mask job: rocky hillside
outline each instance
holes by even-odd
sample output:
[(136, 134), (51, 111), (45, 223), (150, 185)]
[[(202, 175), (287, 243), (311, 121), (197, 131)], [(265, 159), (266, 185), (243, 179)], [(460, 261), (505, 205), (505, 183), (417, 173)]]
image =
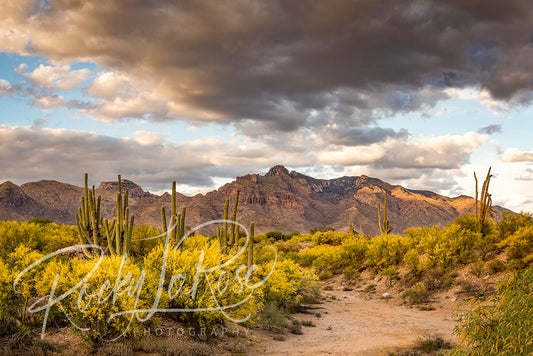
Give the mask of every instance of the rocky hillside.
[[(223, 206), (226, 198), (234, 199), (237, 190), (241, 190), (240, 199), (239, 218), (244, 225), (254, 220), (258, 232), (277, 230), (287, 233), (294, 231), (308, 232), (311, 228), (326, 224), (338, 230), (347, 230), (350, 223), (365, 233), (375, 234), (379, 232), (377, 222), (377, 206), (388, 189), (388, 215), (395, 232), (401, 232), (408, 227), (449, 223), (460, 214), (473, 211), (474, 199), (464, 196), (449, 198), (427, 191), (410, 190), (400, 186), (391, 185), (378, 179), (365, 176), (355, 177), (345, 177), (328, 180), (316, 179), (293, 171), (289, 172), (284, 166), (275, 166), (265, 175), (252, 174), (241, 177), (207, 194), (190, 197), (181, 194), (177, 196), (178, 207), (187, 206), (187, 225), (192, 227), (210, 220), (222, 218)], [(39, 181), (18, 186), (10, 182), (0, 184), (0, 219), (23, 220), (35, 217), (46, 217), (58, 223), (74, 224), (74, 214), (79, 206), (83, 188), (55, 181)], [(146, 192), (134, 182), (123, 180), (123, 189), (129, 188), (131, 210), (136, 216), (136, 221), (160, 226), (160, 206), (170, 207), (170, 196), (166, 194), (159, 196)], [(105, 217), (115, 213), (116, 182), (103, 182), (97, 189), (97, 195), (102, 195), (102, 210)], [(497, 214), (503, 209), (496, 208)]]

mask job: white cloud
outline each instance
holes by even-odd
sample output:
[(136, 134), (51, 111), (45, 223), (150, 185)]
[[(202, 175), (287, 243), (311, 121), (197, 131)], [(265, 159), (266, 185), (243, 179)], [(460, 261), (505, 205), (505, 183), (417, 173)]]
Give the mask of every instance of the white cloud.
[(160, 144), (163, 144), (165, 140), (165, 137), (168, 137), (170, 135), (167, 133), (159, 133), (142, 130), (139, 130), (134, 133), (134, 137), (136, 142), (141, 145), (148, 146)]
[(504, 162), (524, 162), (533, 161), (533, 152), (523, 152), (516, 148), (507, 148), (503, 153), (500, 159)]
[(6, 81), (8, 80), (0, 79), (0, 95), (10, 95), (13, 93), (14, 89), (10, 82)]
[(158, 100), (154, 100), (140, 95), (132, 97), (116, 97), (109, 100), (100, 100), (94, 105), (80, 108), (79, 111), (84, 114), (90, 115), (103, 122), (111, 122), (128, 118), (141, 119), (152, 121), (163, 121), (168, 120), (169, 109), (166, 101)]
[(366, 165), (382, 158), (386, 153), (386, 148), (378, 144), (373, 144), (369, 146), (362, 146), (342, 147), (338, 149), (330, 151), (328, 150), (322, 151), (317, 153), (318, 162), (322, 164), (337, 165), (346, 165), (350, 166), (357, 165)]
[(40, 96), (34, 97), (33, 102), (41, 108), (46, 109), (50, 109), (59, 107), (64, 105), (65, 101), (63, 97), (59, 95), (47, 95), (43, 96)]
[(86, 90), (87, 94), (93, 97), (111, 100), (117, 97), (131, 97), (135, 96), (139, 93), (132, 85), (129, 78), (125, 74), (116, 72), (103, 72), (98, 75), (91, 83)]
[(327, 149), (317, 154), (319, 162), (327, 164), (356, 165), (368, 164), (375, 168), (389, 169), (394, 168), (412, 169), (427, 168), (452, 169), (460, 168), (464, 164), (468, 162), (473, 151), (481, 146), (488, 139), (487, 135), (470, 132), (463, 135), (447, 135), (443, 136), (410, 140), (404, 139), (389, 139), (384, 142), (367, 146), (343, 147)]
[(15, 72), (19, 74), (23, 73), (27, 71), (28, 65), (25, 63), (20, 64), (18, 67), (15, 68)]
[[(252, 166), (254, 170), (270, 167), (276, 163), (276, 158), (250, 159), (248, 150), (242, 148), (235, 142), (225, 142), (213, 137), (194, 141), (179, 145), (167, 142), (155, 141), (155, 137), (164, 135), (137, 132), (137, 137), (141, 142), (128, 138), (117, 138), (93, 133), (74, 130), (41, 128), (36, 125), (32, 127), (15, 127), (0, 124), (0, 171), (3, 179), (9, 179), (19, 183), (43, 179), (54, 179), (80, 185), (84, 172), (88, 172), (92, 178), (97, 181), (114, 179), (117, 174), (134, 181), (146, 188), (152, 190), (168, 189), (169, 183), (176, 179), (179, 184), (197, 188), (208, 187), (215, 188), (215, 177), (226, 179), (249, 173)], [(263, 166), (257, 163), (262, 160)]]
[(31, 72), (24, 74), (31, 80), (35, 86), (50, 89), (55, 89), (66, 90), (73, 89), (80, 85), (84, 81), (90, 77), (91, 71), (85, 68), (73, 71), (69, 65), (59, 66), (49, 66), (41, 64)]

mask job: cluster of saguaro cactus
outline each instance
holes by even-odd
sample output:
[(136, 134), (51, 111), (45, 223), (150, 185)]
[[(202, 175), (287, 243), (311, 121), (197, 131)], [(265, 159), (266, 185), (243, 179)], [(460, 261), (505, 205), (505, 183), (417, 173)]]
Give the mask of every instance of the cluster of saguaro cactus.
[[(93, 244), (98, 246), (102, 246), (103, 241), (107, 239), (107, 248), (110, 253), (114, 255), (121, 255), (130, 252), (131, 246), (131, 239), (134, 220), (134, 216), (129, 214), (128, 197), (128, 190), (127, 188), (123, 197), (121, 191), (121, 178), (119, 174), (118, 179), (117, 206), (116, 204), (117, 215), (110, 223), (108, 219), (103, 219), (100, 213), (101, 197), (96, 198), (95, 187), (93, 184), (92, 189), (88, 189), (88, 174), (85, 172), (85, 180), (84, 195), (81, 199), (81, 206), (75, 216), (80, 240), (82, 244)], [(94, 257), (94, 251), (84, 248), (83, 251), (86, 256), (90, 258)]]
[(385, 198), (382, 200), (384, 208), (383, 215), (383, 219), (382, 221), (381, 214), (381, 206), (379, 202), (378, 204), (378, 222), (380, 230), (382, 235), (387, 235), (392, 232), (393, 229), (388, 219), (387, 218), (387, 200), (388, 190), (385, 190)]
[(104, 231), (108, 242), (108, 248), (111, 254), (118, 255), (129, 254), (131, 249), (131, 241), (134, 219), (133, 215), (130, 216), (128, 202), (128, 188), (126, 188), (124, 196), (122, 198), (121, 185), (121, 177), (119, 174), (118, 179), (117, 206), (116, 204), (117, 216), (110, 222), (106, 219), (103, 220)]
[[(219, 243), (221, 249), (223, 253), (227, 253), (232, 247), (238, 243), (239, 233), (239, 228), (237, 224), (237, 215), (238, 203), (240, 192), (238, 189), (236, 195), (233, 212), (231, 219), (228, 219), (229, 209), (229, 199), (226, 199), (225, 204), (223, 222), (223, 226), (218, 228), (217, 229), (217, 236)], [(231, 221), (230, 226), (228, 232), (228, 221)]]
[[(228, 220), (229, 210), (229, 199), (226, 199), (225, 203), (223, 220), (223, 226), (218, 228), (216, 232), (220, 247), (222, 253), (229, 253), (232, 247), (238, 247), (240, 233), (239, 232), (239, 225), (237, 219), (237, 211), (240, 192), (239, 189), (236, 193), (232, 216)], [(254, 232), (254, 223), (251, 221), (249, 232), (249, 238), (247, 252), (247, 265), (250, 269), (253, 265)]]
[[(169, 222), (171, 230), (169, 237), (171, 241), (179, 241), (185, 234), (185, 224), (186, 208), (183, 206), (181, 214), (177, 214), (176, 203), (176, 181), (173, 181), (172, 186), (171, 214), (170, 222)], [(164, 206), (161, 207), (162, 227), (164, 232), (167, 233), (168, 229), (166, 215)]]
[[(95, 193), (95, 186), (93, 185), (90, 191), (88, 187), (88, 174), (85, 172), (85, 182), (84, 195), (81, 199), (81, 206), (75, 216), (80, 241), (82, 245), (88, 244), (92, 244), (100, 246), (103, 238), (101, 229), (102, 223), (102, 218), (100, 214), (101, 199), (100, 195), (96, 200)], [(90, 258), (94, 255), (93, 251), (83, 247), (83, 251), (86, 256)]]
[(490, 174), (491, 170), (490, 166), (488, 172), (482, 187), (480, 199), (478, 201), (478, 180), (475, 172), (474, 171), (475, 185), (476, 183), (475, 192), (475, 213), (477, 218), (480, 223), (481, 232), (483, 232), (483, 227), (489, 215), (493, 216), (492, 201), (491, 194), (488, 193), (489, 186), (492, 175)]

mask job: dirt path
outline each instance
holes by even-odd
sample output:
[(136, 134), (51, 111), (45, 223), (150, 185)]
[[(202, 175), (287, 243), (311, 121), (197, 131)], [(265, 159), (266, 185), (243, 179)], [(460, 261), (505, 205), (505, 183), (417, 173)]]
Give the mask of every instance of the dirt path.
[[(438, 335), (449, 341), (456, 341), (452, 333), (455, 323), (452, 318), (456, 303), (446, 301), (432, 304), (437, 310), (425, 311), (402, 305), (397, 298), (389, 299), (381, 299), (375, 296), (371, 299), (367, 294), (354, 291), (333, 290), (324, 292), (326, 299), (322, 304), (316, 305), (317, 309), (308, 314), (295, 314), (295, 318), (301, 321), (312, 321), (316, 326), (303, 328), (304, 335), (287, 334), (284, 341), (275, 341), (272, 335), (265, 333), (257, 332), (254, 336), (254, 344), (247, 354), (254, 355), (387, 355), (387, 352), (403, 346), (410, 346), (425, 335)], [(319, 317), (314, 313), (321, 313)]]

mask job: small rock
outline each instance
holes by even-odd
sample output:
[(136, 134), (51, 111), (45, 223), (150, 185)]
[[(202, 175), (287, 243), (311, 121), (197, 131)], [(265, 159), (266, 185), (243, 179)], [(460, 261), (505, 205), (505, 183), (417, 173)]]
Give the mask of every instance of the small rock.
[(456, 300), (458, 299), (454, 297), (450, 299), (452, 302), (458, 301)]
[(388, 293), (386, 291), (384, 294), (383, 292), (382, 298), (385, 299), (389, 299), (393, 297)]

